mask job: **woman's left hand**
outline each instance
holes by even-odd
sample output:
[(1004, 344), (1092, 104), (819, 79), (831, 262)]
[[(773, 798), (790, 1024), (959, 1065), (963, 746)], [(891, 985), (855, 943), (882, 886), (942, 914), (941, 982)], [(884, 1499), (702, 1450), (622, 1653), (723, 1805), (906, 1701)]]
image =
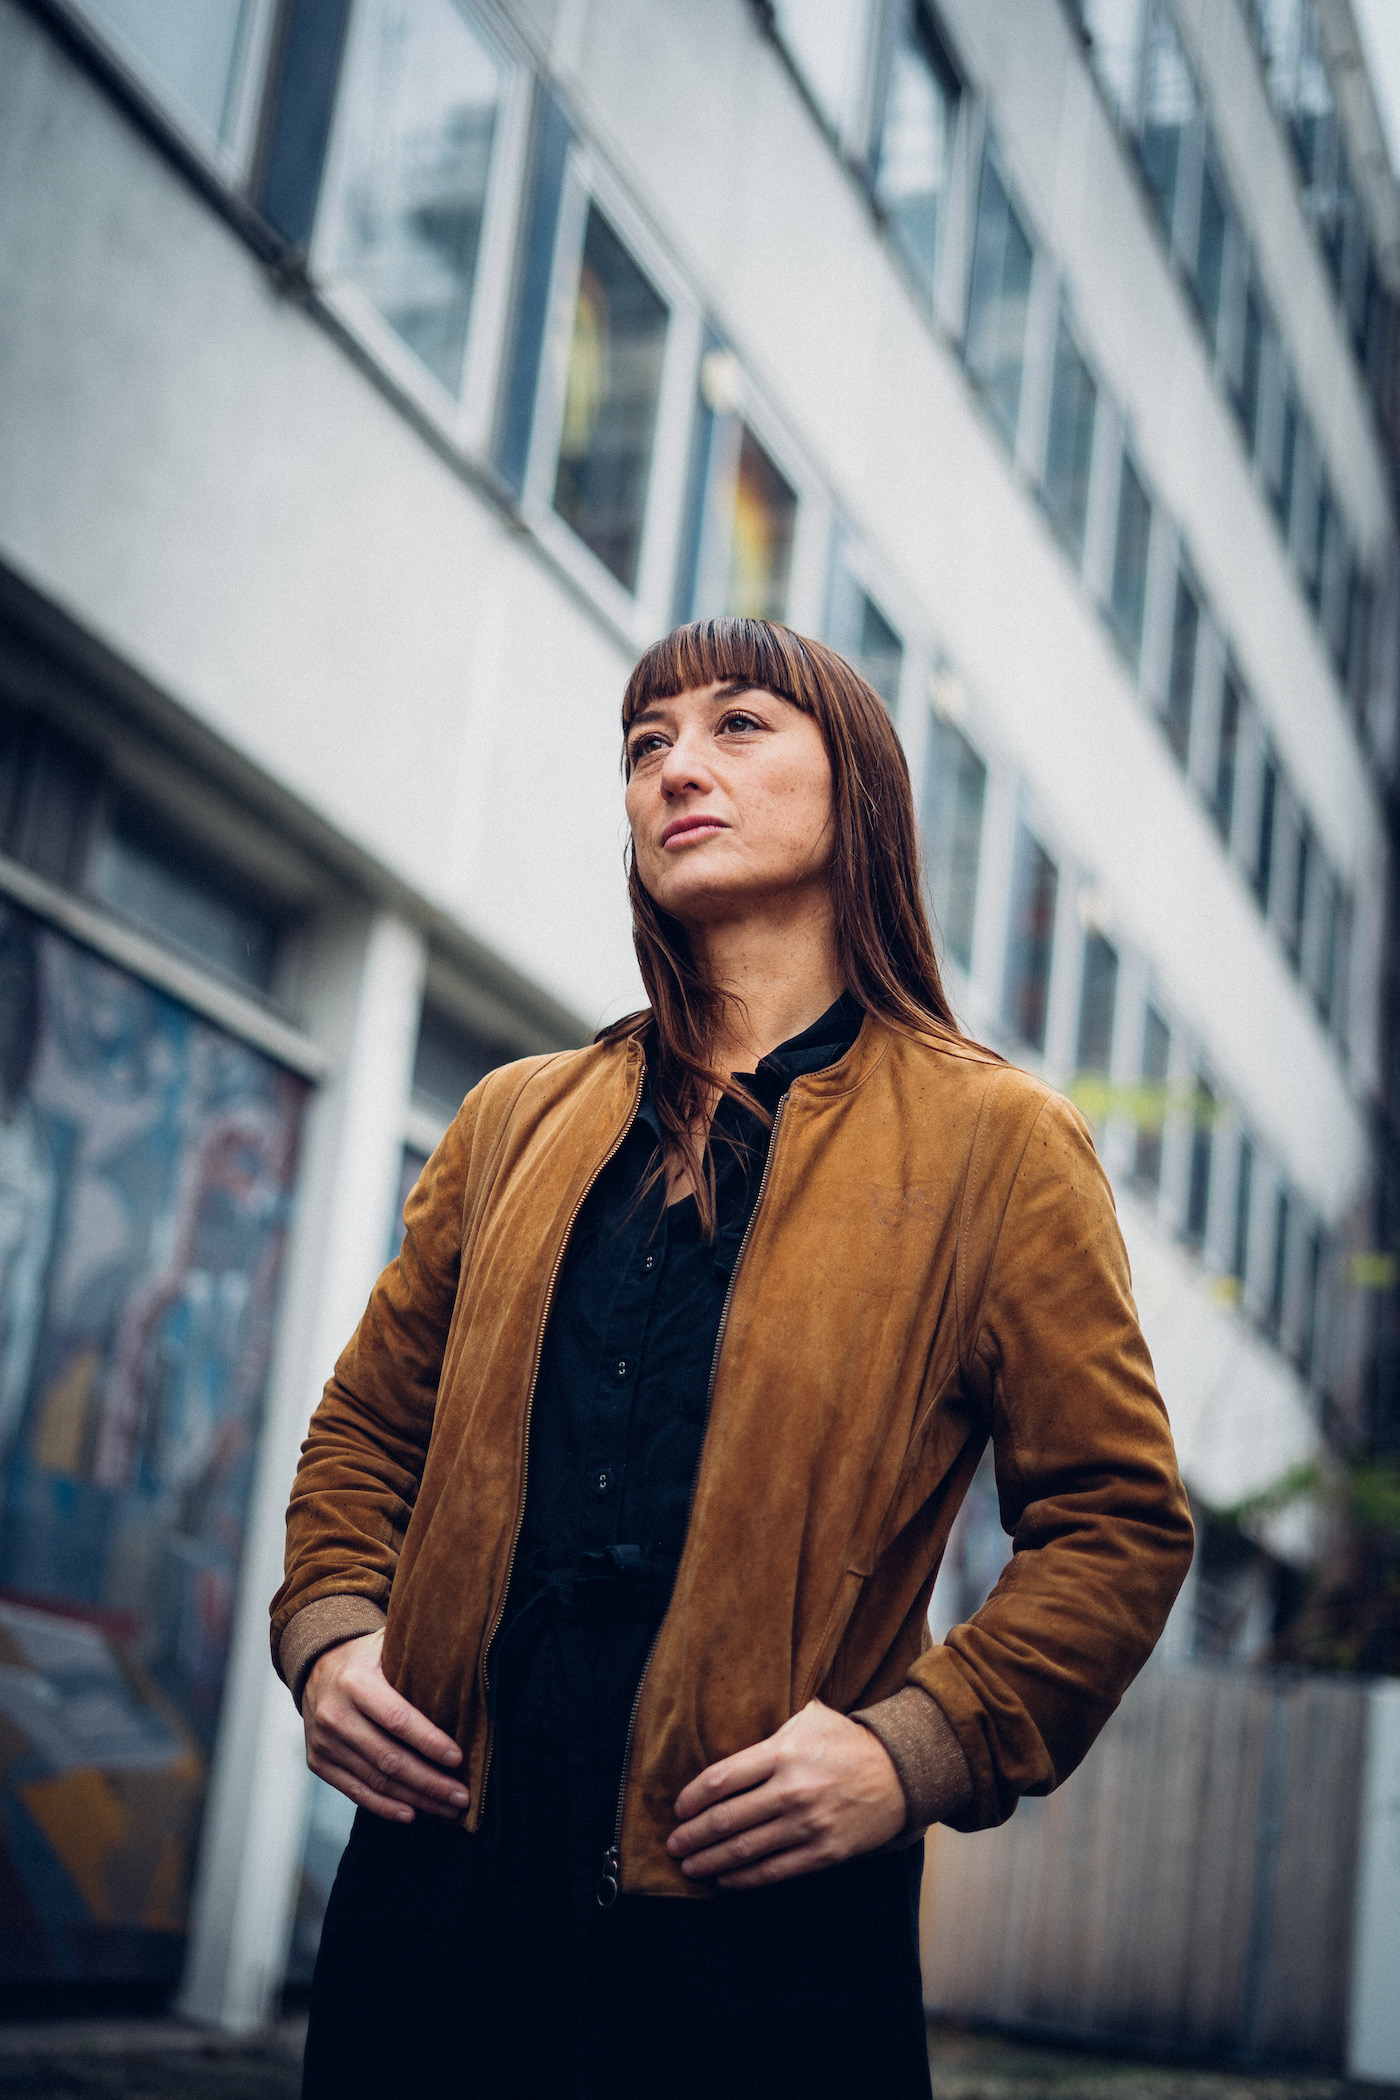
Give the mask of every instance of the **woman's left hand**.
[(675, 1804), (678, 1825), (667, 1844), (688, 1877), (713, 1879), (726, 1890), (759, 1887), (811, 1872), (880, 1846), (903, 1829), (907, 1814), (905, 1797), (892, 1760), (874, 1732), (813, 1700), (770, 1738), (708, 1767), (682, 1791)]

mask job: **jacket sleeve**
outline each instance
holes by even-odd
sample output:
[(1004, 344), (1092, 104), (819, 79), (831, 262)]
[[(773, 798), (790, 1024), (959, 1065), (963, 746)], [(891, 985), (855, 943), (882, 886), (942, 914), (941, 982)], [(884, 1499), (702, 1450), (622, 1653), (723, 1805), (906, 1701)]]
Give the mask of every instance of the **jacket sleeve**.
[(1076, 1768), (1156, 1642), (1192, 1559), (1192, 1525), (1166, 1415), (1132, 1300), (1128, 1262), (1109, 1187), (1082, 1119), (1060, 1096), (1044, 1101), (1021, 1154), (985, 1276), (964, 1375), (989, 1409), (1002, 1523), (1013, 1540), (1013, 1556), (983, 1608), (915, 1661), (909, 1679), (934, 1698), (957, 1736), (972, 1776), (972, 1805), (947, 1818), (956, 1828), (974, 1830), (1005, 1821), (1022, 1793), (1047, 1793)]
[(400, 1254), (380, 1275), (358, 1328), (334, 1367), (304, 1442), (287, 1515), (285, 1578), (271, 1604), (272, 1661), (298, 1700), (312, 1662), (332, 1644), (382, 1627), (398, 1556), (421, 1480), (459, 1279), (466, 1178), (480, 1093), (478, 1089), (467, 1101), (425, 1168), (405, 1207), (405, 1234)]

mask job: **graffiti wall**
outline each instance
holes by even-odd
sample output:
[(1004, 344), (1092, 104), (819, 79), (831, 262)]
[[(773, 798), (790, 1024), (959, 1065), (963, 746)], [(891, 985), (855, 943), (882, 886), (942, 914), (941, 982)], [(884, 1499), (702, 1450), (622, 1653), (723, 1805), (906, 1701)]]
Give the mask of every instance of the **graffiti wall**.
[(0, 904), (0, 1979), (176, 1981), (181, 1966), (191, 1863), (219, 1708), (306, 1085), (192, 1012), (13, 907)]

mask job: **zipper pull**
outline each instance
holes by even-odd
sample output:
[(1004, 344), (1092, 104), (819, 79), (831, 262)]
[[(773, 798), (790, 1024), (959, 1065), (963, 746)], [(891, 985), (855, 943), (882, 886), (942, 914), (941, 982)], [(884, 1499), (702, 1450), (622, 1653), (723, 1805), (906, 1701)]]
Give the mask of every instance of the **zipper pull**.
[(611, 1846), (603, 1853), (603, 1869), (598, 1882), (596, 1894), (598, 1905), (603, 1908), (610, 1908), (618, 1896), (620, 1884), (620, 1856), (616, 1846)]

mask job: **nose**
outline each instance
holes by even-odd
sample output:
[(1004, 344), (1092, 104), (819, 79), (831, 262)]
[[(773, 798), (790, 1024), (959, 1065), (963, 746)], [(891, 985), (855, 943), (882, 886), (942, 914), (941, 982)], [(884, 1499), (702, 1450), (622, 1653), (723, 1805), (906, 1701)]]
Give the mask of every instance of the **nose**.
[(677, 737), (666, 753), (660, 772), (660, 782), (663, 795), (670, 797), (690, 792), (707, 792), (714, 784), (714, 777), (706, 759), (704, 735), (701, 730), (688, 725)]

